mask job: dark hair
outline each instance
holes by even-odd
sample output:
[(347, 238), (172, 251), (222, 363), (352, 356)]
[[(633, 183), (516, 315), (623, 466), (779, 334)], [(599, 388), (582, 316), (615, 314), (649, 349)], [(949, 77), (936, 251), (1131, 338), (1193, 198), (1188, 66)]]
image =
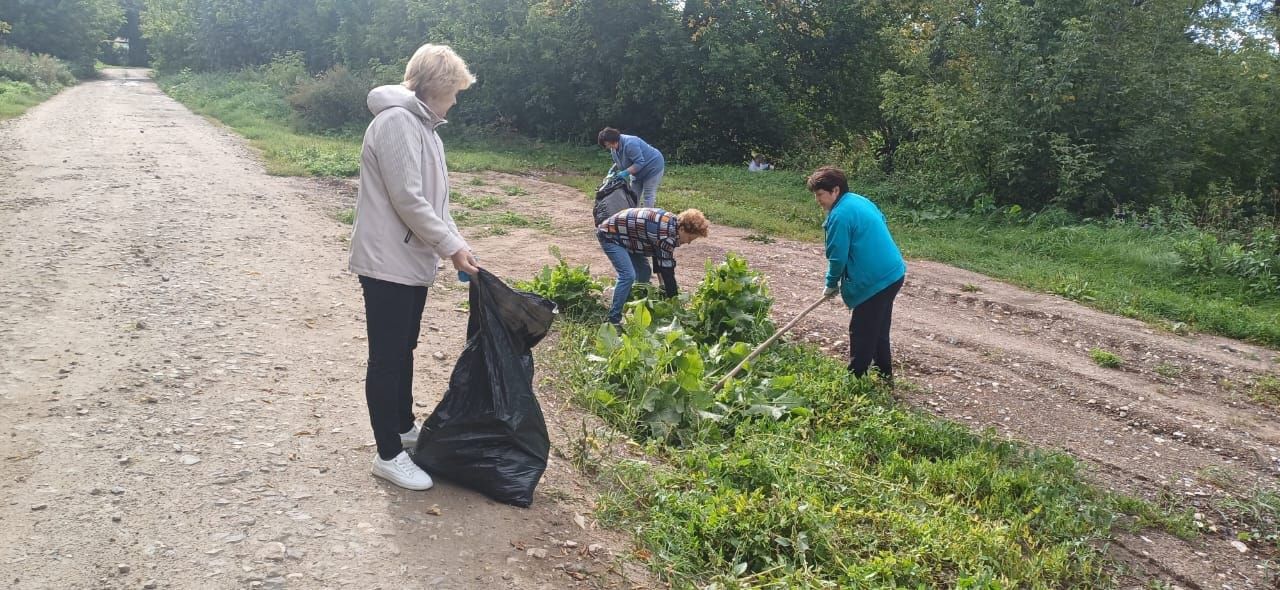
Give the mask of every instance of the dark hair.
[(825, 166), (817, 169), (808, 177), (806, 181), (807, 187), (810, 192), (815, 192), (819, 190), (826, 190), (839, 189), (839, 194), (843, 194), (849, 192), (847, 177), (841, 169), (830, 166)]
[(615, 142), (620, 141), (621, 135), (620, 131), (611, 127), (606, 127), (598, 133), (598, 144), (603, 148), (607, 142)]

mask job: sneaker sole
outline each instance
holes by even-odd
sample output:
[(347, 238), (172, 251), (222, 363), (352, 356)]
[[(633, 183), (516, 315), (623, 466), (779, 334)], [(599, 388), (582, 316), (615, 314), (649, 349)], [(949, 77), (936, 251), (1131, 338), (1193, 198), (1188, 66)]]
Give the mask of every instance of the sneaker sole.
[(424, 486), (420, 487), (415, 485), (403, 483), (384, 473), (379, 470), (375, 469), (371, 471), (373, 475), (391, 483), (399, 487), (413, 491), (423, 491), (433, 488), (434, 482), (429, 480)]

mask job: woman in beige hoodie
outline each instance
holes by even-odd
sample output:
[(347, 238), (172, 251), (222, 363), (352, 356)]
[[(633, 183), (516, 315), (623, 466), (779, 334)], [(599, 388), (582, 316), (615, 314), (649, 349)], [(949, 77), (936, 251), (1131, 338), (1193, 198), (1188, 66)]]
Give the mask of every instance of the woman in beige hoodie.
[(377, 447), (372, 473), (407, 489), (424, 490), (432, 486), (431, 478), (415, 464), (403, 449), (415, 445), (419, 433), (412, 410), (413, 351), (417, 343), (428, 287), (434, 282), (439, 259), (448, 258), (459, 272), (477, 273), (477, 262), (449, 213), (449, 186), (444, 150), (436, 130), (461, 91), (476, 81), (461, 58), (448, 46), (428, 44), (419, 48), (407, 64), (403, 84), (378, 87), (369, 92), (367, 104), (375, 116), (364, 135), (360, 177), (349, 269), (359, 276), (364, 295), (369, 351), (365, 393)]

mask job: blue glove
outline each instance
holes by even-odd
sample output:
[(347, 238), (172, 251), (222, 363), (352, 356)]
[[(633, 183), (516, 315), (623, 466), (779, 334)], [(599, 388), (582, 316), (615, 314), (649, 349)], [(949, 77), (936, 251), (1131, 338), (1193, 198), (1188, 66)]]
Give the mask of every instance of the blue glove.
[(626, 169), (622, 169), (615, 174), (615, 178), (623, 180), (627, 180), (632, 176)]

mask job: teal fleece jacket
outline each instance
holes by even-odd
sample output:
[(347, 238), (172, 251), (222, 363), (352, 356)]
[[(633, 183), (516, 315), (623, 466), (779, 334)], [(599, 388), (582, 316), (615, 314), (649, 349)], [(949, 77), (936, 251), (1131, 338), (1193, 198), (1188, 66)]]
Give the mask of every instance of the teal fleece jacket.
[(830, 288), (839, 287), (843, 302), (850, 308), (854, 308), (905, 276), (906, 264), (888, 229), (884, 215), (872, 201), (858, 194), (847, 192), (838, 198), (824, 223), (826, 255), (828, 260), (826, 286)]

